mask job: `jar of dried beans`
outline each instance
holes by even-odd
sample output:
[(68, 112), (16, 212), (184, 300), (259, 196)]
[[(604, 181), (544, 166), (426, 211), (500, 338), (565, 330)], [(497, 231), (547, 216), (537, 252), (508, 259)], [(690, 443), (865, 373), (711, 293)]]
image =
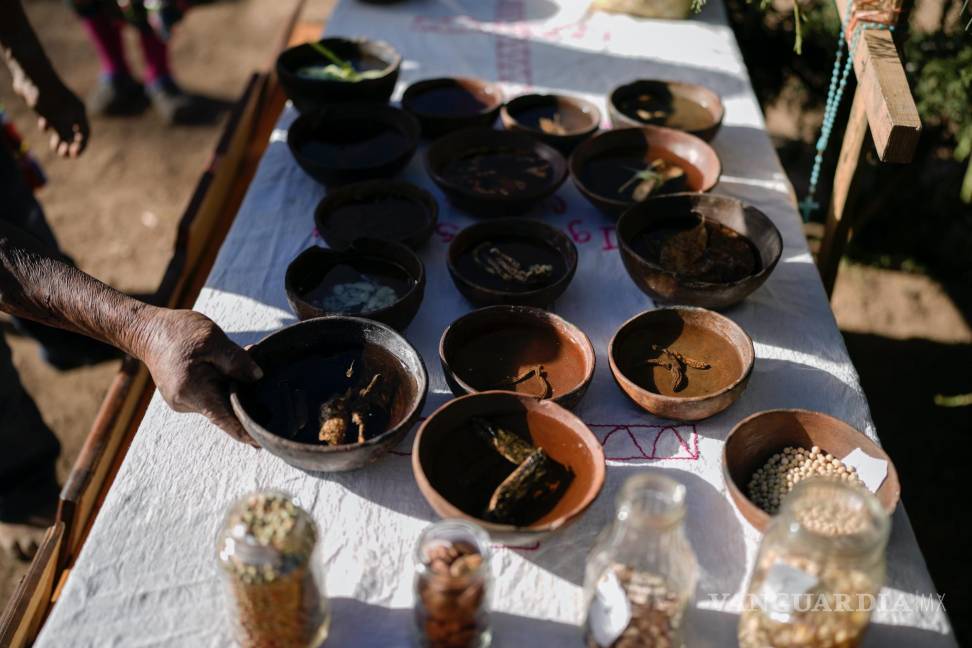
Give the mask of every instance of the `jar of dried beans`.
[(890, 529), (889, 517), (876, 497), (862, 487), (832, 479), (812, 478), (799, 483), (783, 501), (780, 513), (772, 520), (760, 547), (739, 624), (739, 641), (742, 648), (790, 647), (795, 648), (852, 648), (859, 645), (885, 577), (885, 552)]
[(419, 646), (426, 648), (484, 648), (490, 644), (491, 637), (489, 620), (491, 583), (489, 539), (485, 531), (474, 524), (456, 520), (446, 520), (430, 526), (423, 532), (416, 546), (415, 603), (415, 620)]
[(619, 492), (615, 521), (600, 536), (588, 560), (585, 581), (585, 597), (587, 608), (585, 626), (586, 644), (591, 648), (673, 648), (684, 646), (680, 626), (685, 608), (694, 593), (698, 577), (697, 559), (683, 530), (686, 488), (681, 484), (653, 471), (630, 477)]
[(244, 648), (282, 648), (318, 646), (326, 639), (330, 619), (328, 605), (314, 572), (313, 556), (317, 537), (316, 525), (307, 513), (286, 493), (268, 490), (251, 493), (232, 504), (217, 538), (217, 556), (226, 585), (229, 616), (235, 639)]

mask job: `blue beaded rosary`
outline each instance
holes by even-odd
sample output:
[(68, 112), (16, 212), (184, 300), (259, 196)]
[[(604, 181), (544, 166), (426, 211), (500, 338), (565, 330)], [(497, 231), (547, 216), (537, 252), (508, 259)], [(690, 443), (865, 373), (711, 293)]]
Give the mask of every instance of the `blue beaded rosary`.
[[(863, 30), (872, 29), (893, 31), (895, 26), (883, 23), (858, 21), (848, 47), (845, 37), (853, 11), (854, 0), (848, 0), (847, 8), (844, 15), (838, 37), (836, 56), (831, 76), (820, 135), (816, 143), (816, 149), (807, 194), (799, 205), (805, 223), (821, 204), (814, 200), (824, 155), (827, 149), (833, 127), (853, 62), (853, 56)], [(845, 47), (847, 47), (846, 59), (841, 67)]]

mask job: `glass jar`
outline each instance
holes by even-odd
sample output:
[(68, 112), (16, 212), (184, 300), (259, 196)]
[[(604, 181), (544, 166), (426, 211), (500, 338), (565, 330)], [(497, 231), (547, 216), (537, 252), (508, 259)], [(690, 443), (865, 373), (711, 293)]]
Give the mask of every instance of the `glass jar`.
[(813, 478), (800, 482), (783, 501), (780, 512), (772, 521), (761, 544), (740, 619), (739, 640), (741, 648), (791, 647), (796, 648), (853, 648), (860, 643), (885, 577), (885, 552), (890, 530), (889, 517), (876, 497), (862, 487), (824, 478)]
[(685, 608), (694, 593), (698, 578), (698, 563), (694, 552), (685, 535), (683, 526), (686, 490), (683, 484), (655, 472), (647, 472), (628, 478), (618, 495), (615, 521), (600, 536), (588, 559), (585, 580), (585, 599), (587, 606), (585, 625), (586, 644), (591, 648), (677, 648), (684, 645), (680, 627)]
[(424, 648), (484, 648), (490, 645), (491, 635), (489, 617), (492, 580), (490, 566), (489, 535), (476, 524), (458, 520), (446, 520), (431, 525), (424, 530), (417, 543), (415, 553), (415, 620), (418, 643)]
[(245, 648), (294, 647), (319, 646), (327, 637), (330, 619), (329, 608), (314, 573), (312, 560), (317, 537), (316, 525), (307, 512), (300, 508), (289, 494), (273, 490), (263, 490), (246, 495), (231, 506), (217, 537), (217, 558), (225, 581), (230, 622), (237, 642)]

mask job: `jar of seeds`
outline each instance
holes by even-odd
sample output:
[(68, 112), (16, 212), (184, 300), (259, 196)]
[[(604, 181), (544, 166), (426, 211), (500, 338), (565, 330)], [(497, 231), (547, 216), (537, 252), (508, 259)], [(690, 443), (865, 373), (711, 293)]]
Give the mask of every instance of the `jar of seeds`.
[(489, 619), (491, 582), (489, 538), (484, 530), (472, 523), (456, 520), (445, 520), (429, 526), (421, 535), (416, 546), (415, 601), (415, 619), (418, 644), (424, 648), (486, 648), (491, 638)]
[(587, 603), (585, 626), (586, 645), (590, 648), (679, 648), (684, 646), (680, 626), (685, 608), (694, 593), (698, 577), (698, 566), (695, 554), (684, 533), (683, 525), (686, 489), (682, 484), (652, 471), (628, 478), (618, 495), (615, 521), (600, 536), (588, 560), (585, 581), (585, 599)]
[(328, 605), (315, 577), (312, 560), (317, 537), (316, 525), (306, 511), (297, 506), (291, 496), (280, 491), (264, 490), (246, 495), (231, 506), (217, 538), (217, 557), (226, 584), (229, 617), (236, 641), (245, 648), (302, 648), (320, 645), (326, 639), (330, 619)]
[(740, 648), (851, 648), (859, 646), (885, 577), (885, 552), (890, 529), (889, 517), (876, 497), (864, 488), (847, 482), (817, 477), (802, 481), (784, 498), (780, 512), (772, 521), (761, 544), (739, 624)]

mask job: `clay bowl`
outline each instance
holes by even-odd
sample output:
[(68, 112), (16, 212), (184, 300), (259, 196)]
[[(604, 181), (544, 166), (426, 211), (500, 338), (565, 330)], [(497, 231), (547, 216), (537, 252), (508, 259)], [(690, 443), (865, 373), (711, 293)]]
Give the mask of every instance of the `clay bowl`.
[(889, 514), (893, 513), (900, 497), (900, 484), (896, 470), (888, 455), (868, 437), (845, 422), (823, 413), (797, 409), (780, 409), (756, 413), (740, 421), (730, 432), (724, 445), (722, 461), (723, 475), (732, 500), (742, 515), (760, 532), (764, 533), (772, 518), (746, 496), (746, 488), (751, 477), (773, 455), (788, 447), (801, 447), (808, 450), (816, 446), (840, 459), (858, 448), (871, 457), (886, 461), (888, 465), (887, 476), (875, 494)]
[[(351, 471), (371, 463), (402, 441), (421, 413), (428, 387), (426, 370), (419, 354), (402, 336), (383, 324), (359, 318), (333, 316), (299, 322), (271, 334), (248, 350), (265, 374), (255, 383), (234, 385), (230, 397), (233, 411), (245, 429), (263, 448), (297, 468), (318, 472)], [(346, 388), (345, 372), (352, 361), (355, 367), (393, 378), (396, 384), (386, 431), (362, 443), (327, 446), (318, 443), (318, 413), (320, 404)], [(305, 418), (304, 428), (298, 430), (298, 421)]]
[[(776, 266), (782, 254), (783, 244), (780, 232), (769, 218), (759, 210), (732, 198), (715, 195), (685, 193), (659, 196), (633, 206), (622, 215), (617, 224), (617, 235), (620, 255), (628, 274), (639, 288), (652, 298), (668, 302), (720, 309), (739, 303), (764, 283)], [(692, 217), (693, 212), (712, 222), (723, 225), (744, 236), (752, 245), (751, 250), (759, 260), (757, 271), (738, 280), (727, 282), (702, 281), (679, 275), (662, 267), (656, 258), (652, 259), (642, 243), (646, 231)]]
[[(524, 219), (495, 219), (474, 224), (461, 230), (449, 245), (447, 264), (450, 275), (457, 288), (469, 301), (478, 306), (505, 304), (542, 307), (549, 306), (566, 290), (576, 272), (578, 256), (575, 245), (565, 233), (538, 220)], [(548, 264), (554, 267), (550, 281), (536, 286), (519, 286), (487, 273), (476, 263), (474, 254), (478, 246), (486, 242), (491, 242), (527, 267), (534, 264)]]
[[(643, 312), (624, 323), (609, 342), (608, 354), (611, 371), (618, 385), (636, 405), (654, 415), (668, 419), (695, 421), (710, 417), (724, 410), (737, 400), (747, 386), (754, 365), (755, 355), (752, 341), (742, 328), (724, 316), (709, 310), (692, 307), (672, 307)], [(647, 364), (646, 360), (656, 358), (665, 361), (668, 356), (652, 351), (653, 345), (683, 354), (690, 359), (711, 365), (708, 369), (685, 368), (679, 392), (674, 390), (672, 374), (664, 368)]]
[(495, 121), (503, 102), (502, 93), (498, 85), (467, 77), (446, 77), (417, 81), (406, 88), (401, 100), (402, 107), (419, 119), (424, 137), (434, 138), (453, 131), (473, 127), (490, 128)]
[[(455, 396), (497, 389), (514, 391), (526, 395), (548, 398), (568, 409), (573, 409), (586, 392), (593, 378), (596, 361), (594, 349), (589, 339), (579, 328), (553, 313), (537, 308), (518, 306), (493, 306), (474, 311), (457, 319), (444, 331), (439, 344), (439, 357), (448, 384)], [(534, 369), (541, 364), (545, 373), (514, 385), (514, 380)]]
[[(662, 126), (686, 132), (708, 141), (714, 137), (722, 123), (725, 111), (719, 95), (705, 87), (697, 84), (659, 80), (638, 80), (618, 87), (610, 93), (608, 105), (612, 128), (638, 127), (646, 125)], [(651, 111), (661, 109), (665, 114), (645, 118), (636, 114), (639, 107)], [(638, 98), (646, 95), (652, 96), (652, 102), (643, 106), (638, 106)]]
[(292, 123), (288, 131), (287, 143), (294, 157), (302, 169), (314, 179), (326, 185), (340, 184), (393, 175), (406, 165), (414, 154), (419, 140), (419, 125), (411, 115), (394, 107), (378, 104), (336, 104), (317, 111), (303, 114)]
[(437, 221), (438, 205), (434, 197), (427, 191), (409, 183), (401, 181), (379, 179), (344, 186), (329, 192), (316, 208), (314, 218), (317, 230), (329, 247), (337, 249), (346, 248), (357, 238), (370, 237), (396, 241), (414, 249), (422, 246), (430, 237)]
[(642, 168), (653, 160), (660, 159), (679, 165), (686, 173), (686, 191), (702, 193), (707, 192), (717, 183), (721, 170), (718, 156), (707, 143), (695, 136), (672, 129), (653, 126), (606, 131), (582, 142), (572, 153), (569, 164), (572, 179), (583, 195), (599, 209), (615, 216), (635, 204), (628, 189), (622, 194), (616, 190), (632, 177), (632, 168)]
[[(290, 263), (285, 274), (285, 290), (291, 307), (301, 320), (330, 315), (347, 315), (365, 318), (386, 324), (397, 330), (404, 330), (415, 316), (422, 302), (426, 281), (424, 265), (415, 253), (402, 244), (378, 239), (358, 239), (345, 249), (328, 249), (315, 246), (305, 250)], [(394, 288), (399, 297), (387, 307), (361, 312), (350, 312), (336, 309), (328, 310), (323, 303), (324, 295), (315, 296), (314, 292), (329, 291), (321, 285), (326, 275), (339, 271), (342, 283), (353, 283), (361, 280), (362, 274), (372, 278), (379, 277), (376, 283)]]
[(387, 103), (395, 87), (399, 74), (401, 57), (388, 43), (361, 38), (349, 38), (331, 37), (318, 41), (339, 57), (352, 63), (357, 71), (381, 71), (378, 77), (351, 81), (306, 78), (299, 75), (298, 70), (303, 67), (320, 63), (327, 65), (326, 59), (310, 45), (305, 43), (287, 49), (278, 56), (276, 63), (276, 72), (285, 93), (300, 113), (313, 111), (330, 104), (352, 102), (368, 102)]
[[(434, 510), (443, 518), (457, 518), (474, 521), (488, 531), (495, 541), (512, 542), (531, 542), (566, 525), (578, 517), (597, 497), (604, 483), (605, 463), (602, 447), (597, 438), (577, 416), (550, 400), (538, 400), (526, 395), (509, 392), (490, 391), (464, 396), (447, 402), (424, 421), (417, 432), (412, 451), (412, 465), (415, 478), (423, 495)], [(500, 457), (469, 428), (469, 420), (474, 417), (486, 418), (532, 441), (534, 445), (542, 448), (555, 460), (571, 468), (575, 476), (561, 498), (551, 510), (528, 526), (517, 526), (486, 521), (478, 517), (488, 500), (491, 488), (474, 488), (469, 485), (470, 470), (474, 467), (486, 474), (493, 474), (497, 485), (513, 467)]]
[[(566, 155), (582, 141), (598, 130), (601, 117), (600, 112), (594, 104), (583, 99), (563, 95), (549, 94), (526, 94), (517, 97), (505, 104), (501, 111), (501, 120), (507, 130), (527, 132), (547, 144), (557, 149)], [(565, 132), (561, 133), (550, 132), (541, 126), (541, 119), (555, 119), (559, 119), (559, 124)]]
[[(525, 133), (487, 129), (470, 129), (450, 133), (433, 142), (426, 152), (426, 167), (433, 180), (456, 207), (481, 216), (501, 216), (524, 211), (553, 193), (563, 182), (567, 173), (567, 163), (558, 151)], [(526, 184), (521, 187), (498, 187), (488, 180), (481, 181), (483, 188), (479, 191), (474, 186), (479, 180), (474, 176), (496, 171), (506, 181), (514, 180)], [(541, 167), (545, 175), (541, 178), (528, 173), (525, 169)]]

